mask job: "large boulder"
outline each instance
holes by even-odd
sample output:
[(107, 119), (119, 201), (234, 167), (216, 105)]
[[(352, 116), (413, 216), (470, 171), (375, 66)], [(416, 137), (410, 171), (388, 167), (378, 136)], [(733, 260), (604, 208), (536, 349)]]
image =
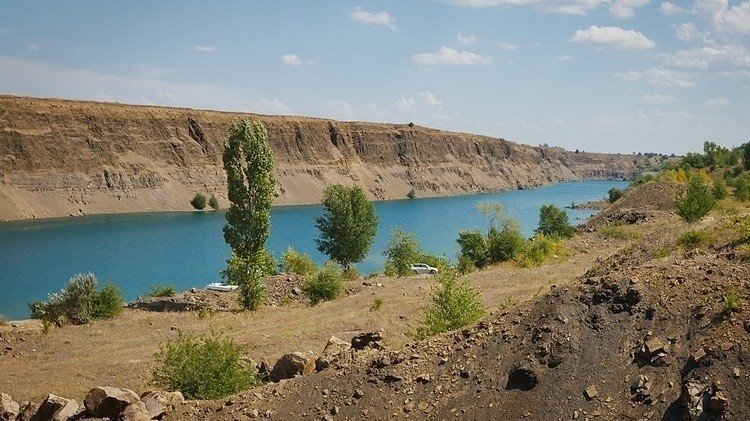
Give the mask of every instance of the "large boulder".
[(332, 336), (328, 341), (321, 355), (316, 362), (316, 370), (321, 371), (332, 366), (337, 367), (342, 367), (348, 365), (353, 360), (352, 349), (350, 343), (344, 341), (334, 336)]
[(140, 399), (145, 406), (150, 418), (160, 418), (169, 411), (173, 409), (178, 404), (186, 402), (181, 392), (150, 391), (142, 394)]
[(12, 400), (11, 396), (4, 393), (0, 393), (0, 421), (10, 421), (15, 420), (18, 415), (20, 411), (20, 405), (16, 402)]
[(76, 400), (63, 398), (52, 394), (49, 394), (40, 405), (35, 415), (31, 419), (34, 421), (66, 421), (76, 415), (79, 409), (79, 405)]
[(269, 377), (272, 382), (276, 382), (285, 379), (312, 374), (315, 370), (316, 362), (314, 355), (310, 353), (295, 352), (293, 353), (284, 355), (277, 361), (272, 370)]
[(129, 405), (125, 408), (117, 419), (121, 421), (148, 421), (153, 418), (150, 414), (143, 402), (139, 401)]
[(21, 409), (18, 415), (15, 420), (18, 421), (30, 421), (34, 419), (35, 415), (39, 408), (39, 405), (29, 402), (25, 402), (21, 404)]
[(383, 349), (383, 345), (382, 342), (384, 338), (384, 331), (380, 330), (375, 332), (368, 332), (359, 334), (353, 337), (351, 341), (351, 347), (356, 350), (362, 350), (367, 348), (376, 349)]
[(140, 402), (138, 395), (134, 392), (130, 390), (111, 387), (97, 387), (90, 390), (87, 394), (84, 400), (84, 404), (88, 412), (95, 417), (117, 419), (125, 410), (130, 405)]

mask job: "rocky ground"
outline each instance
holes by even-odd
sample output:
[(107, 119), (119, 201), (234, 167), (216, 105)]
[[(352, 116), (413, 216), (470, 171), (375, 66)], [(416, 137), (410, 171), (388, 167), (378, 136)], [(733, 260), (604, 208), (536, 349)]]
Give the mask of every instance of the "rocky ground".
[[(678, 186), (655, 183), (629, 193), (605, 211), (568, 244), (568, 256), (537, 268), (496, 267), (467, 276), (479, 289), (490, 314), (475, 326), (416, 342), (406, 335), (417, 325), (428, 288), (427, 277), (399, 279), (377, 278), (345, 298), (315, 307), (302, 303), (270, 307), (248, 316), (223, 311), (212, 317), (213, 323), (241, 323), (258, 329), (237, 328), (229, 333), (245, 342), (254, 342), (253, 359), (279, 362), (265, 365), (264, 372), (277, 382), (217, 401), (174, 401), (164, 419), (205, 419), (228, 420), (260, 418), (287, 419), (605, 419), (720, 419), (741, 420), (750, 418), (750, 267), (731, 216), (747, 213), (745, 208), (726, 203), (695, 227), (682, 223), (670, 210), (671, 199), (663, 192), (675, 192)], [(155, 339), (171, 337), (170, 325), (184, 322), (189, 331), (206, 331), (206, 321), (183, 313), (162, 313), (144, 326), (146, 310), (128, 310), (120, 319), (87, 327), (64, 327), (45, 336), (24, 332), (20, 343), (15, 329), (1, 331), (21, 353), (0, 355), (0, 390), (20, 399), (39, 399), (47, 393), (83, 397), (91, 387), (104, 384), (149, 392), (147, 385), (134, 380), (125, 370), (145, 372)], [(688, 228), (709, 231), (713, 240), (709, 247), (688, 251), (676, 245), (677, 237)], [(607, 237), (598, 231), (610, 224), (629, 224), (635, 235), (620, 239)], [(121, 342), (131, 344), (125, 354), (137, 361), (122, 361), (118, 335), (134, 328), (151, 343), (131, 337)], [(726, 311), (725, 296), (731, 288), (742, 298), (738, 311)], [(69, 373), (80, 372), (85, 376), (60, 379), (49, 368)], [(386, 307), (378, 312), (368, 307), (375, 297), (384, 300)], [(95, 337), (80, 339), (84, 330), (109, 336), (106, 342)], [(71, 378), (82, 384), (70, 388)], [(631, 217), (646, 212), (647, 218)]]

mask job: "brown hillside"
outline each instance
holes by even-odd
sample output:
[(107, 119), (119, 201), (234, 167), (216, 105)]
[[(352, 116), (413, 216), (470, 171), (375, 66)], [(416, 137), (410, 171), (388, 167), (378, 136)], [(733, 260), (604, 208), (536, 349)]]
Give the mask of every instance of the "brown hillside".
[(221, 161), (222, 143), (230, 123), (244, 117), (259, 119), (267, 127), (276, 162), (278, 204), (312, 203), (320, 199), (323, 186), (335, 182), (361, 184), (374, 199), (404, 198), (413, 187), (419, 197), (452, 195), (533, 187), (558, 182), (588, 179), (622, 179), (650, 164), (649, 157), (568, 152), (558, 148), (532, 147), (485, 136), (449, 132), (402, 124), (383, 124), (335, 121), (303, 117), (269, 116), (174, 108), (4, 96), (0, 96), (0, 220), (116, 212), (189, 210), (189, 201), (196, 192), (216, 194), (225, 206), (225, 181)]

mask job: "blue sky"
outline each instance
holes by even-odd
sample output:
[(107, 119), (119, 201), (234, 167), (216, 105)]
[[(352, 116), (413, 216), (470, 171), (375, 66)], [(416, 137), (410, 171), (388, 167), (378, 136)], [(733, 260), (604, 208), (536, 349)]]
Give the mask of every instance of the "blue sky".
[(4, 1), (0, 5), (0, 93), (325, 117), (338, 119), (405, 123), (411, 121), (425, 126), (496, 136), (530, 144), (546, 143), (571, 149), (613, 152), (647, 151), (677, 153), (700, 149), (705, 139), (729, 146), (750, 141), (750, 0), (702, 0), (665, 2), (650, 0), (511, 0), (269, 1)]

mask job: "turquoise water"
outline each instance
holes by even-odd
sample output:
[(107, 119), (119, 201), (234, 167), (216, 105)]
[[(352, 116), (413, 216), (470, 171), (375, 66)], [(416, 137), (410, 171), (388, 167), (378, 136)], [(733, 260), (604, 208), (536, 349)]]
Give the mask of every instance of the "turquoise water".
[[(219, 274), (230, 252), (222, 237), (222, 228), (225, 222), (223, 212), (196, 212), (192, 213), (155, 213), (91, 216), (76, 218), (0, 223), (0, 313), (11, 318), (28, 318), (27, 302), (44, 299), (48, 293), (58, 291), (70, 276), (83, 272), (93, 272), (100, 281), (111, 280), (120, 286), (129, 301), (143, 294), (153, 285), (172, 284), (179, 289), (204, 286), (209, 282), (220, 280)], [(539, 207), (550, 203), (563, 206), (602, 198), (611, 187), (626, 187), (626, 182), (590, 181), (549, 186), (538, 189), (456, 197), (379, 202), (375, 204), (380, 222), (372, 252), (356, 266), (364, 274), (382, 270), (384, 259), (382, 253), (387, 244), (390, 231), (397, 226), (417, 235), (425, 250), (455, 259), (458, 248), (455, 240), (460, 230), (486, 227), (486, 219), (474, 209), (476, 204), (483, 201), (499, 201), (509, 213), (520, 221), (525, 234), (530, 236), (537, 225)], [(276, 207), (272, 211), (272, 227), (268, 247), (278, 258), (288, 246), (309, 254), (320, 263), (325, 259), (315, 248), (315, 239), (318, 235), (314, 220), (322, 211), (320, 205)], [(579, 223), (591, 215), (591, 211), (567, 210), (572, 223)]]

